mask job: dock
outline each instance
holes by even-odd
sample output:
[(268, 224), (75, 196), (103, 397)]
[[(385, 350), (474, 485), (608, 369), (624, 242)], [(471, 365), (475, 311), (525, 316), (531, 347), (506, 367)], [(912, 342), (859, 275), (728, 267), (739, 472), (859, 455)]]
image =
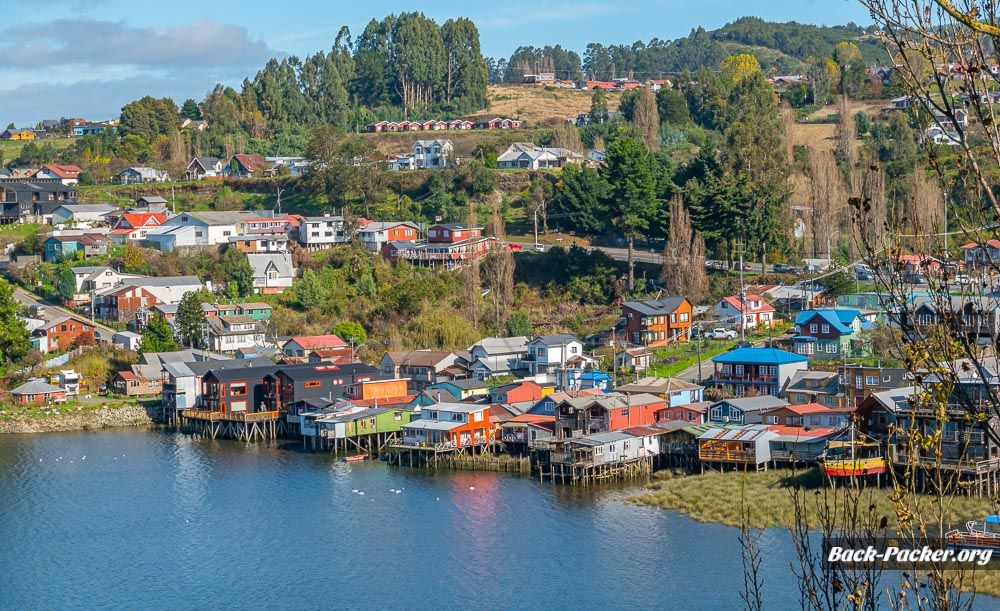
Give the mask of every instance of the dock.
[(282, 414), (277, 411), (224, 413), (217, 411), (198, 409), (184, 409), (180, 411), (181, 429), (188, 433), (205, 435), (213, 439), (224, 438), (235, 439), (247, 442), (272, 440), (276, 439), (283, 428)]

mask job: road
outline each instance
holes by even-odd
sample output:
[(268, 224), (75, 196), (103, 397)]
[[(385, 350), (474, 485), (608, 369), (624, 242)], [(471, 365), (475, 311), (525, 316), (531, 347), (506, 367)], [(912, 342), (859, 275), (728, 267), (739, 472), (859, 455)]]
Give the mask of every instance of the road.
[[(674, 376), (680, 379), (695, 383), (699, 383), (698, 363), (695, 364), (679, 372)], [(711, 357), (703, 356), (702, 360), (700, 380), (703, 382), (711, 378), (714, 373), (714, 363), (711, 361)], [(764, 339), (752, 343), (754, 347), (763, 347), (765, 343)], [(734, 345), (738, 339), (732, 342)]]
[(45, 312), (38, 317), (50, 321), (56, 318), (55, 313), (62, 315), (71, 316), (90, 323), (95, 327), (95, 337), (98, 341), (110, 343), (116, 331), (111, 328), (96, 322), (87, 317), (61, 306), (40, 298), (20, 287), (15, 286), (15, 299), (29, 308), (35, 305), (41, 305), (45, 307)]

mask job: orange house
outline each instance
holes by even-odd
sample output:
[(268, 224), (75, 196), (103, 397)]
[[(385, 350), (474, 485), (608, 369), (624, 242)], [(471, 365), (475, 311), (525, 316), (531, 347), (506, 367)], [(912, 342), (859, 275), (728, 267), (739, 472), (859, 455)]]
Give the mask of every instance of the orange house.
[(353, 400), (382, 400), (407, 396), (407, 378), (396, 378), (398, 379), (378, 380), (369, 380), (359, 381), (344, 387), (344, 397)]
[(442, 449), (461, 449), (487, 445), (493, 443), (497, 433), (496, 426), (490, 422), (488, 405), (460, 403), (438, 403), (422, 408), (420, 419), (403, 425), (403, 445)]
[(658, 346), (674, 342), (689, 340), (693, 316), (693, 308), (691, 303), (686, 297), (668, 297), (658, 300), (649, 300), (627, 301), (622, 304), (622, 316), (620, 326), (626, 331), (626, 341), (639, 345)]

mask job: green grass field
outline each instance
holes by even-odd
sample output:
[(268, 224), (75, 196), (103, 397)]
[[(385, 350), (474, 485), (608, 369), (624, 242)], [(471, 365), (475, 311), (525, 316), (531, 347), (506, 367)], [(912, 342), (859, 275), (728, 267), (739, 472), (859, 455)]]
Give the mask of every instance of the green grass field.
[(33, 142), (39, 145), (53, 145), (60, 150), (67, 148), (76, 140), (72, 138), (48, 138), (31, 141), (0, 141), (0, 166), (10, 166), (12, 161), (19, 156), (24, 146), (29, 142)]

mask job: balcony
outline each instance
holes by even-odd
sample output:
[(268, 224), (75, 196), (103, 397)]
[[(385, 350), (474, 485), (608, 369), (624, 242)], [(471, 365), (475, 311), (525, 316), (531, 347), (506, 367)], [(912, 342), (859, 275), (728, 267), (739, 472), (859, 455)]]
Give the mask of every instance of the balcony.
[(504, 433), (501, 438), (503, 442), (514, 443), (528, 443), (529, 437), (527, 433)]
[(755, 464), (757, 463), (757, 457), (754, 451), (733, 450), (719, 449), (709, 449), (701, 448), (699, 451), (699, 457), (702, 461), (713, 462), (725, 462)]

